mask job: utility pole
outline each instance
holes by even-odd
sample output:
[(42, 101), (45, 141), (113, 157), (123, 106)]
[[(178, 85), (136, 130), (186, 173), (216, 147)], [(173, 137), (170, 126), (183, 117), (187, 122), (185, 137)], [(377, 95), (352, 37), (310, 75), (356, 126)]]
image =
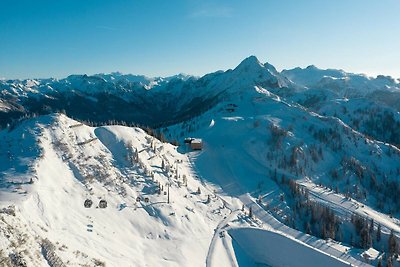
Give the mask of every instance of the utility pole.
[(176, 165), (176, 179), (178, 179), (178, 160), (175, 161)]
[(169, 205), (170, 201), (170, 182), (168, 182), (167, 195), (167, 202)]

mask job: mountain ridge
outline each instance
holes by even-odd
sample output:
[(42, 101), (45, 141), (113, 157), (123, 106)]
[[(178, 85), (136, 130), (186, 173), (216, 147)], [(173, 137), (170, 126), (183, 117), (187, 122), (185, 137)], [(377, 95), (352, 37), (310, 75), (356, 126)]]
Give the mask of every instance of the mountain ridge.
[[(75, 119), (90, 121), (100, 124), (116, 121), (153, 127), (167, 126), (201, 114), (212, 108), (224, 99), (254, 91), (255, 86), (264, 88), (285, 99), (302, 105), (316, 112), (329, 112), (332, 103), (339, 99), (347, 99), (355, 103), (359, 97), (370, 103), (376, 109), (382, 107), (396, 119), (400, 110), (400, 84), (392, 78), (380, 76), (373, 80), (363, 75), (348, 73), (341, 70), (322, 70), (312, 65), (304, 69), (298, 68), (279, 72), (269, 63), (262, 63), (253, 55), (242, 61), (236, 68), (207, 74), (199, 78), (182, 74), (165, 78), (149, 78), (145, 76), (116, 73), (90, 76), (86, 75), (72, 75), (62, 80), (54, 79), (14, 81), (0, 81), (0, 127), (5, 127), (17, 119), (36, 114), (47, 114), (53, 112), (64, 112)], [(389, 138), (375, 132), (365, 117), (362, 122), (365, 126), (359, 124), (355, 116), (350, 123), (355, 129), (370, 129), (364, 132), (380, 140), (400, 143), (396, 138)], [(338, 111), (334, 113), (344, 120), (348, 115)], [(397, 130), (393, 128), (392, 136), (397, 135)]]

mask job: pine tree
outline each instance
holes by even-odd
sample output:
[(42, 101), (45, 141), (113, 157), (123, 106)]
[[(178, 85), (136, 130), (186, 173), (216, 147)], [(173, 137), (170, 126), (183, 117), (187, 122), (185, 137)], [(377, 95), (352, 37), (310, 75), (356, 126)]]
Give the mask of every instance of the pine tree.
[(351, 246), (355, 246), (355, 240), (353, 235), (351, 232), (350, 237), (350, 244)]
[(376, 234), (376, 238), (377, 242), (380, 242), (381, 238), (381, 226), (382, 225), (378, 224), (377, 233)]
[(374, 229), (374, 221), (372, 218), (370, 222), (370, 226), (369, 230), (370, 234), (372, 234)]
[(391, 257), (387, 257), (386, 266), (389, 267), (393, 267), (393, 263), (392, 262)]
[(249, 211), (249, 217), (252, 218), (253, 216), (252, 206), (251, 208), (250, 206)]
[(281, 183), (284, 184), (286, 183), (286, 179), (285, 175), (282, 175), (281, 178)]
[(397, 251), (397, 243), (396, 238), (395, 238), (393, 229), (392, 228), (388, 241), (388, 247), (390, 255), (392, 255), (396, 253)]
[(310, 223), (308, 222), (307, 221), (306, 228), (306, 233), (308, 234), (312, 234), (311, 227)]
[(361, 231), (360, 234), (360, 246), (363, 248), (368, 248), (370, 246), (371, 242), (370, 236), (369, 232), (365, 226)]

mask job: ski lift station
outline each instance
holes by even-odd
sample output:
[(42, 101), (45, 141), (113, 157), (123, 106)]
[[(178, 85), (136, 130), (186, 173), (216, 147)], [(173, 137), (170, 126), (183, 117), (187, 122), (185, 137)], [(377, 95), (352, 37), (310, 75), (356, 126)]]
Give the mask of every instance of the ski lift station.
[(189, 145), (192, 150), (202, 150), (203, 148), (203, 143), (202, 139), (196, 138), (185, 138), (184, 142)]

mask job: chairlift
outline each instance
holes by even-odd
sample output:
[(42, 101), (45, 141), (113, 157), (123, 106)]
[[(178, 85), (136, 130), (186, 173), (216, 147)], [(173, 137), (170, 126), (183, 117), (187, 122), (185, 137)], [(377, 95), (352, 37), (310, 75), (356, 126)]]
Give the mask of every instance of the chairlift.
[(141, 201), (141, 197), (139, 196), (137, 196), (136, 201), (136, 202), (140, 202)]
[(84, 202), (84, 207), (86, 208), (90, 208), (92, 206), (93, 202), (91, 199), (86, 199)]
[(107, 206), (107, 201), (103, 199), (101, 200), (100, 200), (99, 204), (99, 208), (106, 208)]
[(145, 203), (148, 203), (149, 202), (149, 198), (147, 197), (145, 197), (144, 200)]

